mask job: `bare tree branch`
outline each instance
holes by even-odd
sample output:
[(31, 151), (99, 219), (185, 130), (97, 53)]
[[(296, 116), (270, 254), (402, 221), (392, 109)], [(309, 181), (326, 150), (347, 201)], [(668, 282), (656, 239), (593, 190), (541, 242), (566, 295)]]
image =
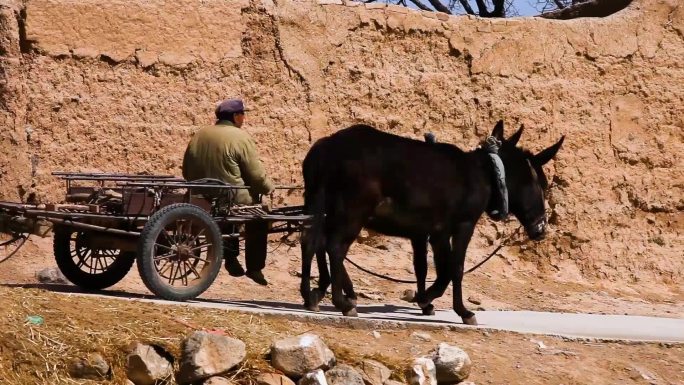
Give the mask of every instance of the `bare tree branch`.
[(420, 9), (426, 11), (433, 11), (430, 8), (419, 0), (409, 0)]
[(591, 0), (589, 1), (583, 2), (555, 11), (544, 13), (538, 16), (539, 17), (554, 19), (564, 19), (564, 20), (582, 17), (605, 17), (621, 10), (627, 7), (633, 0)]
[(475, 15), (475, 13), (474, 11), (468, 2), (468, 0), (459, 0), (459, 2), (463, 8), (466, 12), (466, 13), (471, 15)]
[(434, 7), (434, 9), (440, 12), (448, 14), (452, 14), (451, 10), (443, 4), (438, 0), (428, 0), (430, 4)]
[[(516, 5), (520, 2), (531, 0), (357, 0), (366, 3), (380, 2), (399, 5), (431, 12), (440, 12), (448, 14), (466, 14), (497, 18), (519, 15)], [(553, 19), (570, 19), (580, 17), (605, 17), (622, 9), (630, 4), (633, 0), (532, 0), (536, 8), (541, 14), (536, 16)], [(478, 7), (474, 8), (473, 3)]]
[(494, 5), (494, 10), (490, 12), (487, 8), (487, 6), (484, 0), (475, 0), (478, 8), (478, 12), (479, 16), (484, 17), (505, 17), (505, 0), (491, 0)]
[(478, 8), (478, 14), (482, 17), (486, 17), (486, 15), (488, 12), (487, 7), (484, 1), (485, 0), (476, 0), (476, 4)]
[(505, 17), (505, 15), (504, 0), (492, 0), (494, 4), (494, 10), (488, 15), (491, 17)]

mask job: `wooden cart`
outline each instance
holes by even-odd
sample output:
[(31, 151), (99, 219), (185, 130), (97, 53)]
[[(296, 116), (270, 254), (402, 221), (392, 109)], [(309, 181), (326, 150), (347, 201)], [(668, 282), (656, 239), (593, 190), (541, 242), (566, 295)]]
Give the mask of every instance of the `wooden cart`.
[(66, 278), (74, 284), (86, 290), (101, 290), (116, 284), (127, 275), (135, 261), (142, 280), (150, 291), (161, 298), (180, 301), (195, 298), (209, 288), (221, 269), (223, 258), (223, 241), (230, 238), (236, 238), (243, 242), (247, 254), (266, 253), (268, 233), (297, 233), (311, 217), (303, 214), (301, 205), (271, 209), (261, 205), (241, 206), (234, 204), (233, 199), (238, 188), (215, 180), (186, 181), (181, 178), (166, 175), (96, 174), (58, 172), (53, 174), (66, 182), (66, 193), (64, 203), (35, 205), (0, 201), (0, 262), (12, 256), (31, 234), (46, 236), (52, 231), (54, 235), (54, 254), (57, 265)]

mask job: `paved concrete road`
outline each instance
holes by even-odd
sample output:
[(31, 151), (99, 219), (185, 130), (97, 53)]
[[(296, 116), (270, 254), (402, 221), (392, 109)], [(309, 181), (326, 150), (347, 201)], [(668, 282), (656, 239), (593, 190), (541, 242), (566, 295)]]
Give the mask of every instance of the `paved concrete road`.
[[(505, 330), (523, 333), (551, 335), (575, 338), (593, 338), (609, 340), (665, 342), (684, 343), (684, 319), (635, 316), (583, 314), (519, 311), (480, 311), (475, 313), (479, 323), (479, 328)], [(262, 301), (244, 301), (198, 300), (181, 303), (138, 296), (132, 297), (124, 293), (108, 295), (96, 294), (71, 293), (67, 295), (77, 295), (92, 296), (157, 303), (161, 305), (175, 305), (271, 314), (283, 314), (298, 317), (310, 317), (337, 320), (343, 316), (330, 306), (322, 306), (319, 313), (307, 311), (299, 304)], [(373, 322), (382, 321), (390, 323), (410, 323), (432, 325), (447, 325), (466, 328), (471, 326), (463, 325), (460, 318), (452, 311), (438, 311), (435, 316), (423, 316), (417, 307), (388, 304), (359, 305), (359, 319), (352, 321), (359, 322), (369, 321)]]

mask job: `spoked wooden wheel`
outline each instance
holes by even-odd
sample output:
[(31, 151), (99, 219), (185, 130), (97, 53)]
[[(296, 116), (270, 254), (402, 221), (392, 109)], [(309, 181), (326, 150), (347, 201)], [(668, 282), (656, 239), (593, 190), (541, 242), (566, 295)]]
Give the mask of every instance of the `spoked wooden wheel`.
[(220, 271), (223, 258), (221, 232), (211, 216), (205, 211), (194, 205), (181, 203), (167, 206), (152, 215), (142, 231), (137, 262), (141, 278), (149, 290), (161, 298), (178, 301), (182, 301), (195, 298), (208, 289)]
[(130, 270), (135, 260), (135, 252), (123, 252), (118, 249), (108, 249), (94, 248), (88, 243), (88, 233), (75, 231), (71, 228), (59, 226), (54, 228), (54, 253), (56, 262), (60, 270), (70, 282), (86, 290), (100, 290), (112, 286), (120, 281)]
[(159, 275), (173, 285), (179, 281), (183, 285), (188, 286), (189, 280), (199, 278), (202, 267), (207, 261), (203, 257), (202, 253), (208, 249), (206, 241), (200, 233), (197, 237), (188, 236), (188, 233), (182, 233), (184, 225), (189, 225), (189, 231), (192, 231), (193, 223), (179, 220), (176, 227), (161, 233), (163, 238), (158, 240), (155, 246), (157, 249), (158, 255), (154, 257), (155, 263), (155, 267)]
[(4, 262), (13, 256), (24, 244), (28, 238), (28, 234), (22, 233), (0, 233), (0, 263)]

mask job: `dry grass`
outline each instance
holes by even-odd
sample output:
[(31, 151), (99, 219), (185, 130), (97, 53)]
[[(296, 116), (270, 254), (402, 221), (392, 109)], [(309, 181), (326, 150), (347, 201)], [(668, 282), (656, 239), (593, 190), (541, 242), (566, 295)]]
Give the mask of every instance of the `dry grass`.
[[(125, 384), (124, 364), (128, 345), (136, 341), (160, 346), (178, 360), (181, 341), (194, 330), (201, 329), (220, 331), (240, 339), (247, 345), (247, 359), (241, 367), (226, 376), (243, 385), (252, 384), (257, 373), (275, 370), (269, 365), (268, 352), (273, 340), (309, 332), (317, 333), (335, 353), (338, 361), (354, 365), (366, 358), (376, 359), (392, 369), (394, 378), (399, 379), (410, 358), (426, 354), (442, 341), (457, 345), (469, 353), (474, 364), (469, 378), (479, 385), (509, 383), (524, 383), (528, 385), (569, 385), (593, 383), (645, 384), (642, 373), (651, 373), (663, 384), (684, 384), (684, 344), (629, 344), (571, 341), (559, 338), (467, 329), (449, 330), (442, 328), (423, 330), (432, 336), (432, 342), (410, 337), (418, 326), (402, 327), (376, 326), (382, 336), (375, 339), (368, 325), (362, 323), (322, 324), (318, 322), (287, 319), (281, 316), (270, 316), (178, 306), (163, 306), (147, 303), (63, 295), (35, 289), (14, 289), (0, 287), (0, 384), (17, 384), (93, 384), (97, 382), (71, 379), (67, 373), (68, 361), (98, 351), (113, 367), (113, 379), (96, 383)], [(573, 354), (544, 354), (532, 339), (544, 341), (551, 351), (567, 351)], [(45, 318), (43, 325), (32, 325), (26, 322), (26, 316), (39, 315)]]
[[(179, 358), (181, 341), (191, 332), (199, 329), (214, 330), (242, 340), (247, 346), (248, 357), (241, 367), (227, 377), (248, 385), (257, 374), (264, 371), (276, 371), (269, 366), (268, 357), (270, 342), (277, 338), (304, 333), (312, 329), (299, 322), (264, 316), (225, 311), (162, 306), (147, 303), (100, 299), (61, 295), (34, 289), (18, 289), (0, 288), (0, 305), (3, 311), (0, 321), (2, 328), (0, 340), (0, 377), (3, 383), (20, 384), (85, 384), (93, 382), (71, 379), (67, 373), (69, 360), (96, 352), (101, 354), (112, 365), (113, 375), (111, 383), (125, 383), (125, 360), (128, 346), (135, 341), (160, 346), (174, 357)], [(340, 361), (353, 364), (361, 361), (364, 357), (331, 342), (330, 346)], [(43, 325), (33, 325), (27, 321), (27, 316), (38, 315), (44, 318)], [(401, 366), (386, 357), (376, 357), (393, 367)]]

